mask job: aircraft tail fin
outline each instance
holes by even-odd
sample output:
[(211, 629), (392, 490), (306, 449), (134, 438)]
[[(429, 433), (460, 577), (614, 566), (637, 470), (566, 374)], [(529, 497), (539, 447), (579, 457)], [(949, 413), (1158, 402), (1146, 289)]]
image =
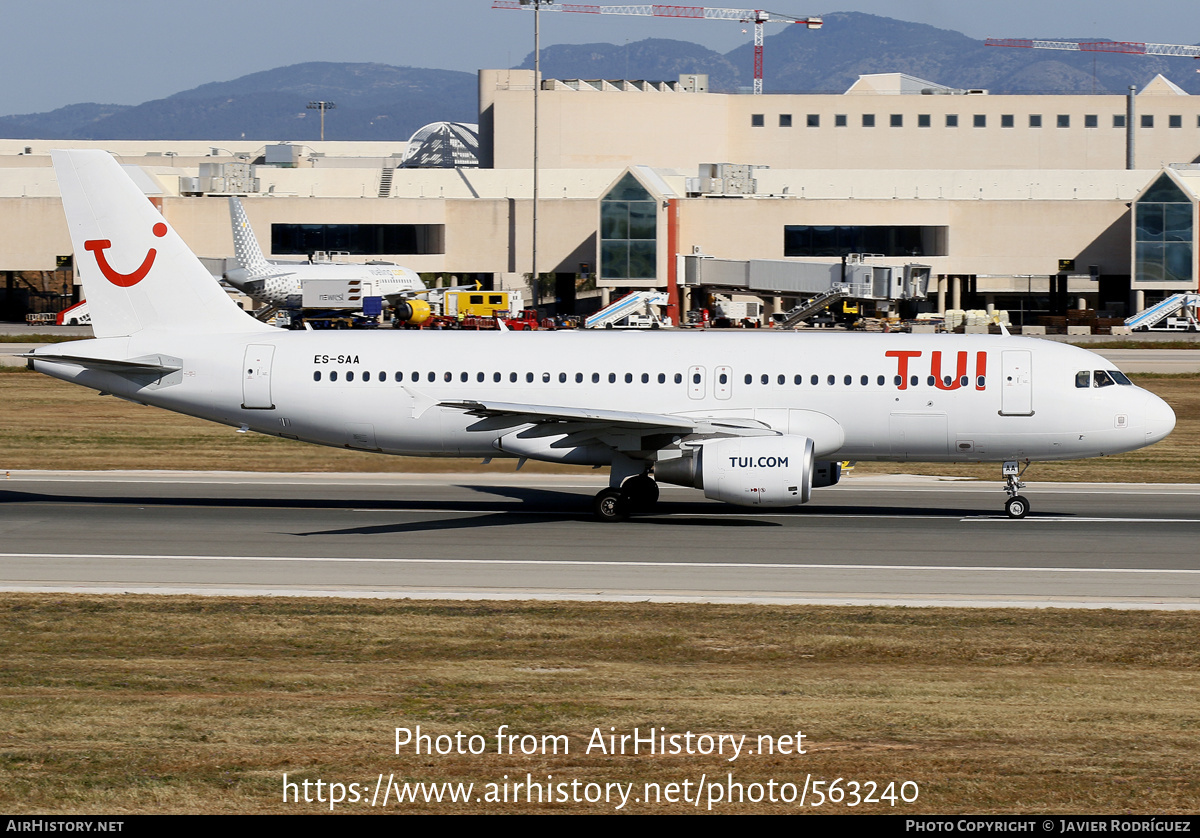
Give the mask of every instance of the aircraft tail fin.
[(236, 258), (250, 278), (262, 277), (271, 273), (272, 269), (265, 257), (251, 227), (243, 206), (239, 198), (230, 196), (229, 203), (232, 231)]
[(246, 332), (270, 329), (240, 310), (154, 206), (109, 153), (102, 150), (67, 150), (51, 152), (79, 273), (92, 317), (93, 332), (97, 338), (125, 336), (147, 329), (214, 332)]

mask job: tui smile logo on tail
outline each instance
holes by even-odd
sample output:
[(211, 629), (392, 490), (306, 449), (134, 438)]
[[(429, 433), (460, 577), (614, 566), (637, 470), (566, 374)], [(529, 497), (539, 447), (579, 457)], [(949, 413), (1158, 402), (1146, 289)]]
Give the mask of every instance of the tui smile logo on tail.
[[(154, 248), (150, 248), (140, 266), (130, 273), (124, 274), (117, 271), (109, 264), (104, 251), (112, 245), (111, 240), (86, 240), (84, 244), (85, 249), (94, 253), (99, 268), (103, 275), (114, 285), (125, 288), (131, 287), (141, 281), (147, 275), (154, 263), (157, 253)], [(166, 235), (168, 229), (166, 225), (160, 222), (154, 225), (152, 232), (157, 237), (162, 237)]]

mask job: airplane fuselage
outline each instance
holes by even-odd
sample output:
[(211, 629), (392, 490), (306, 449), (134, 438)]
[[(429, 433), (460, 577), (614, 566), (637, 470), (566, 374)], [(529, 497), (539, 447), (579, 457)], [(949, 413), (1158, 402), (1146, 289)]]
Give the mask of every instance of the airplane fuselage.
[(174, 358), (182, 369), (157, 379), (34, 361), (41, 372), (136, 401), (267, 434), (320, 444), (396, 454), (488, 457), (524, 454), (505, 447), (502, 433), (446, 402), (487, 401), (583, 408), (593, 407), (759, 423), (775, 432), (812, 438), (819, 458), (951, 462), (1070, 459), (1107, 455), (1144, 447), (1169, 433), (1175, 418), (1157, 397), (1132, 385), (1078, 386), (1080, 373), (1115, 369), (1110, 362), (1086, 350), (1041, 340), (1004, 336), (937, 336), (758, 333), (481, 333), (269, 332), (229, 335), (193, 335), (146, 330), (133, 336), (72, 344), (92, 356)]

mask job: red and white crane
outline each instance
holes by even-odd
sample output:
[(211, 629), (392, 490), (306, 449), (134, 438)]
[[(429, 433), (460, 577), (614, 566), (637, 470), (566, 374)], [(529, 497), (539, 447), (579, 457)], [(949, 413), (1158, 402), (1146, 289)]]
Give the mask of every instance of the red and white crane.
[[(557, 11), (609, 15), (629, 15), (673, 18), (726, 20), (754, 24), (754, 94), (763, 93), (763, 25), (767, 23), (803, 24), (809, 29), (820, 29), (824, 20), (818, 16), (798, 18), (757, 9), (736, 9), (665, 5), (607, 5), (564, 3), (548, 3), (542, 6), (542, 11)], [(516, 0), (494, 0), (492, 9), (534, 9), (534, 5)]]
[(1113, 41), (1061, 41), (1030, 39), (998, 39), (990, 38), (984, 43), (988, 46), (993, 46), (1090, 52), (1103, 52), (1148, 55), (1180, 56), (1200, 58), (1200, 45), (1179, 45)]

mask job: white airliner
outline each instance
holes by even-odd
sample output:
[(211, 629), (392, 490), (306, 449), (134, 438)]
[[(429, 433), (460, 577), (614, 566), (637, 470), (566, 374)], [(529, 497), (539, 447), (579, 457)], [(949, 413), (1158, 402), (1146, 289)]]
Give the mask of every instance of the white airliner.
[(1035, 339), (1005, 336), (938, 336), (704, 332), (289, 332), (268, 328), (236, 308), (161, 215), (104, 151), (53, 152), (70, 232), (92, 312), (96, 339), (37, 349), (27, 357), (35, 370), (109, 394), (273, 436), (387, 454), (526, 458), (611, 467), (610, 486), (596, 495), (594, 510), (601, 520), (618, 520), (654, 505), (659, 481), (702, 489), (708, 498), (759, 508), (792, 506), (808, 501), (813, 488), (837, 483), (839, 459), (1003, 463), (1010, 517), (1027, 514), (1017, 462), (1095, 457), (1142, 448), (1165, 437), (1175, 425), (1174, 413), (1159, 397), (1133, 385), (1105, 359), (1082, 349)]
[[(278, 308), (294, 310), (302, 307), (302, 282), (308, 280), (358, 280), (371, 285), (374, 295), (382, 297), (391, 305), (401, 308), (406, 301), (429, 292), (416, 272), (406, 267), (388, 264), (342, 264), (272, 263), (266, 259), (255, 236), (240, 200), (236, 197), (229, 197), (229, 204), (235, 252), (241, 267), (227, 272), (226, 279), (233, 285), (261, 303)], [(402, 320), (412, 319), (413, 314), (420, 315), (424, 301), (414, 301), (420, 303), (415, 311), (399, 312)], [(424, 306), (423, 313), (428, 316), (428, 308)]]

